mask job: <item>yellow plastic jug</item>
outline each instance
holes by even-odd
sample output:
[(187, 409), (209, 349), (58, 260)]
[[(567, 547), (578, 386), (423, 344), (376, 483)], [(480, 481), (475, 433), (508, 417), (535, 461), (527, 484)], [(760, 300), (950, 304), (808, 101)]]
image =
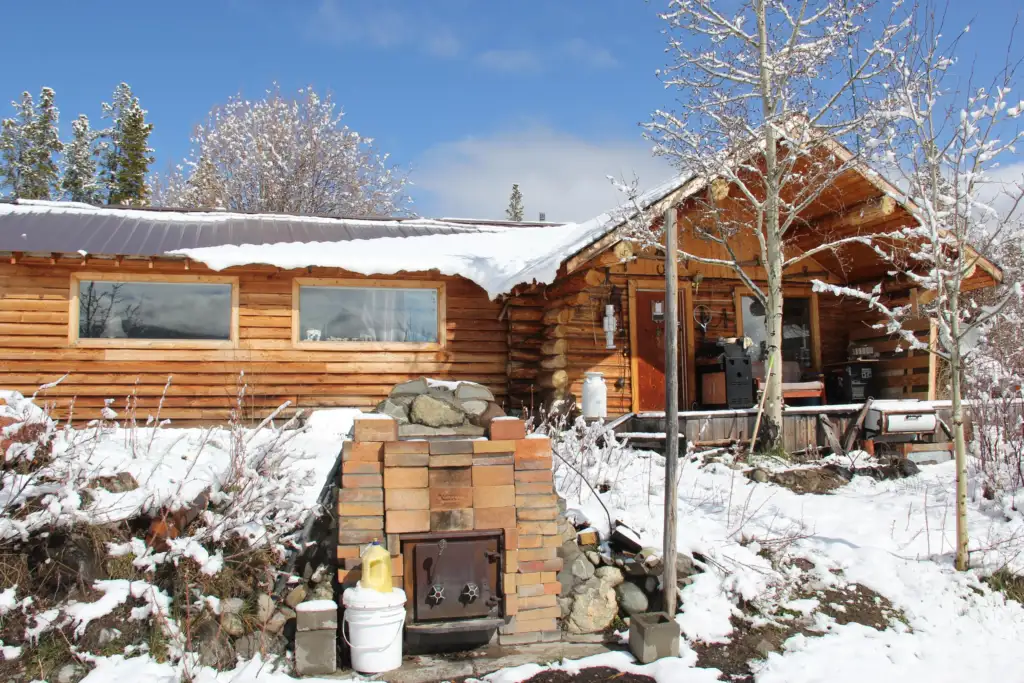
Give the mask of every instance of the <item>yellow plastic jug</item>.
[(393, 589), (391, 569), (391, 563), (392, 559), (390, 553), (380, 545), (377, 541), (373, 541), (361, 554), (361, 560), (362, 574), (359, 582), (361, 587), (384, 593), (391, 593)]

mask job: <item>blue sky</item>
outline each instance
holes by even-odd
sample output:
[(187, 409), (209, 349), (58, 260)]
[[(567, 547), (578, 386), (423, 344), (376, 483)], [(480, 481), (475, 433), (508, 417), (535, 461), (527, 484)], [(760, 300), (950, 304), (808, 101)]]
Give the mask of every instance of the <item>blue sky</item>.
[[(0, 102), (46, 85), (55, 88), (65, 129), (77, 114), (85, 113), (99, 126), (100, 106), (120, 80), (131, 84), (155, 126), (151, 141), (158, 158), (153, 170), (161, 171), (187, 154), (189, 134), (213, 106), (236, 92), (256, 98), (276, 80), (286, 92), (308, 84), (331, 92), (347, 112), (346, 123), (376, 141), (398, 163), (411, 170), (415, 210), (424, 215), (502, 216), (512, 181), (522, 185), (528, 218), (543, 210), (554, 220), (585, 219), (620, 200), (604, 176), (636, 175), (644, 185), (653, 185), (672, 173), (665, 160), (652, 158), (638, 126), (654, 109), (672, 102), (653, 72), (664, 64), (662, 23), (656, 16), (667, 0), (580, 0), (497, 2), (464, 0), (398, 1), (318, 0), (289, 2), (245, 1), (108, 2), (41, 1), (0, 4), (6, 54), (23, 56), (0, 71)], [(1020, 10), (1018, 0), (989, 0), (983, 4), (951, 0), (951, 25), (973, 24), (962, 54), (983, 67), (1002, 59), (1011, 22)]]

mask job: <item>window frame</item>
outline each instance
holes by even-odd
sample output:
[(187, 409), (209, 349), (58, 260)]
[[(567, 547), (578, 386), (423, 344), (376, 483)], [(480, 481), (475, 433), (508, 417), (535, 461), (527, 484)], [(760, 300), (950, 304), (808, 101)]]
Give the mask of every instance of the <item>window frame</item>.
[[(364, 279), (339, 278), (295, 277), (293, 281), (292, 296), (292, 324), (291, 339), (293, 347), (300, 349), (386, 351), (436, 351), (444, 349), (447, 344), (446, 301), (446, 283), (442, 281), (424, 280), (396, 280), (373, 278)], [(410, 289), (434, 289), (437, 293), (437, 342), (375, 342), (353, 341), (305, 341), (300, 338), (300, 299), (302, 287), (327, 287), (369, 289), (375, 288)]]
[[(68, 338), (69, 346), (85, 348), (206, 349), (231, 349), (239, 347), (239, 277), (214, 275), (111, 272), (85, 271), (72, 273), (70, 277), (69, 331)], [(228, 284), (231, 288), (231, 305), (229, 327), (231, 337), (227, 340), (180, 339), (80, 338), (80, 286), (82, 281), (155, 283), (168, 284)]]
[[(822, 372), (821, 340), (818, 293), (810, 286), (790, 285), (784, 285), (783, 290), (784, 298), (794, 298), (807, 299), (809, 303), (809, 322), (810, 328), (811, 362), (810, 369), (816, 372)], [(742, 300), (743, 296), (754, 297), (754, 293), (746, 286), (738, 286), (733, 289), (734, 305), (734, 313), (738, 338), (744, 336), (742, 313)]]

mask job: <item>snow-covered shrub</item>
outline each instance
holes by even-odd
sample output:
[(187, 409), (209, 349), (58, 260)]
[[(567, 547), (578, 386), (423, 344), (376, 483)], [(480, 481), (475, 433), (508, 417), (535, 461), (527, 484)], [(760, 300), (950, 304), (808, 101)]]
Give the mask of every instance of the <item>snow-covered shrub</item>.
[(991, 497), (998, 492), (1013, 492), (1024, 487), (1024, 402), (1019, 391), (1008, 390), (994, 397), (990, 392), (974, 391), (970, 410), (974, 435), (973, 449), (986, 497)]

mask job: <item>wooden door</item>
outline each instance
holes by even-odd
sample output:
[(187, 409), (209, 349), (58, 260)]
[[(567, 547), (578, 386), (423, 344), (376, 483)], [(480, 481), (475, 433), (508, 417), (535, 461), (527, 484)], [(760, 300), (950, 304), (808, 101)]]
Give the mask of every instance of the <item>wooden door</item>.
[[(665, 291), (653, 291), (637, 290), (635, 296), (636, 310), (630, 312), (636, 323), (636, 348), (633, 352), (637, 355), (637, 375), (634, 379), (638, 386), (637, 395), (639, 411), (663, 411), (665, 407), (665, 329), (663, 317), (656, 319), (655, 311), (658, 304), (664, 312)], [(687, 327), (681, 324), (680, 331), (679, 349), (685, 348), (685, 341), (682, 332)], [(685, 396), (682, 382), (679, 382), (680, 396)], [(682, 315), (681, 305), (678, 312)]]

